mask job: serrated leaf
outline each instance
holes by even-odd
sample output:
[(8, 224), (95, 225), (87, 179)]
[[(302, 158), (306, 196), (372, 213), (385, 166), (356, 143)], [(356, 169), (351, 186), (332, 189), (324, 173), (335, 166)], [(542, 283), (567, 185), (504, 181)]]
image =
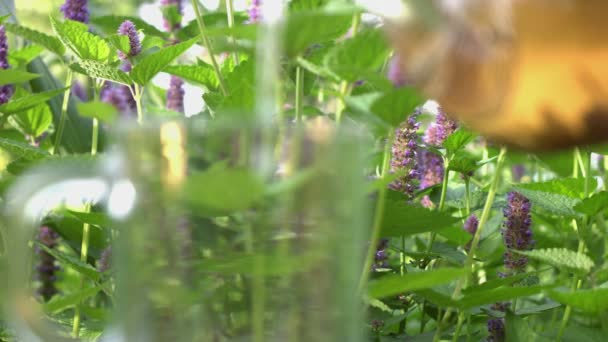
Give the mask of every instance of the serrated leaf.
[(115, 48), (121, 51), (126, 54), (128, 54), (129, 53), (131, 48), (129, 39), (126, 35), (118, 34), (114, 34), (107, 37), (106, 36), (106, 40)]
[(84, 300), (95, 295), (103, 289), (103, 285), (98, 285), (100, 286), (91, 287), (83, 289), (71, 294), (53, 297), (49, 302), (44, 304), (44, 310), (47, 312), (56, 314), (64, 310), (75, 306), (80, 304)]
[(115, 107), (110, 104), (104, 102), (98, 101), (92, 101), (90, 102), (82, 102), (77, 104), (78, 112), (83, 116), (92, 118), (96, 118), (105, 123), (113, 123), (117, 116), (117, 111)]
[(573, 308), (592, 313), (598, 313), (608, 309), (608, 288), (598, 288), (594, 289), (579, 290), (572, 292), (564, 292), (553, 290), (548, 291), (549, 297), (563, 304), (572, 306)]
[(527, 321), (523, 318), (514, 315), (509, 312), (506, 316), (505, 329), (505, 342), (533, 341), (544, 342), (550, 342), (555, 340), (541, 335), (531, 328)]
[(449, 154), (447, 155), (452, 155), (464, 147), (475, 138), (475, 134), (469, 131), (462, 128), (459, 128), (453, 133), (448, 136), (444, 142), (443, 146)]
[(70, 67), (73, 70), (77, 72), (94, 78), (111, 81), (129, 86), (133, 85), (133, 80), (129, 76), (129, 75), (115, 67), (110, 66), (104, 63), (92, 60), (82, 60), (78, 62), (71, 64)]
[(228, 168), (224, 163), (217, 163), (205, 171), (191, 175), (186, 183), (184, 190), (184, 195), (186, 200), (193, 205), (213, 213), (225, 213), (247, 209), (257, 201), (264, 195), (264, 185), (261, 179), (255, 174), (247, 170), (241, 169)]
[(481, 165), (477, 162), (475, 158), (461, 151), (455, 155), (449, 162), (449, 168), (451, 171), (455, 171), (466, 175), (471, 173), (478, 169)]
[(450, 268), (444, 268), (431, 271), (413, 273), (409, 273), (402, 275), (396, 275), (386, 276), (379, 279), (370, 281), (368, 288), (368, 296), (372, 298), (381, 298), (411, 291), (431, 288), (440, 285), (448, 283), (457, 279), (464, 275), (464, 269)]
[(15, 69), (0, 69), (0, 86), (8, 84), (17, 84), (21, 83), (26, 82), (39, 77), (39, 75)]
[(146, 35), (151, 35), (163, 38), (167, 38), (167, 34), (159, 30), (154, 26), (149, 24), (143, 20), (137, 17), (127, 16), (121, 16), (110, 15), (106, 16), (95, 17), (91, 18), (91, 23), (96, 26), (100, 28), (107, 34), (111, 34), (115, 33), (118, 28), (124, 21), (128, 20), (134, 23), (138, 30), (142, 30)]
[(131, 78), (140, 85), (145, 85), (157, 74), (165, 68), (178, 57), (191, 47), (195, 42), (195, 38), (178, 44), (176, 44), (149, 55), (141, 59), (133, 68), (130, 74)]
[(588, 273), (595, 265), (592, 259), (583, 253), (579, 253), (563, 248), (548, 248), (544, 249), (537, 249), (529, 251), (525, 251), (511, 250), (513, 252), (527, 256), (529, 258), (537, 260), (548, 264), (554, 266), (559, 269), (566, 269), (581, 273)]
[(485, 283), (478, 285), (466, 288), (461, 292), (465, 295), (472, 294), (478, 292), (490, 290), (501, 287), (510, 285), (526, 278), (537, 273), (538, 272), (529, 272), (527, 273), (523, 273), (514, 275), (504, 278), (499, 278), (487, 281)]
[(586, 215), (593, 216), (605, 210), (608, 206), (608, 192), (603, 191), (584, 199), (573, 208), (578, 212)]
[(38, 248), (40, 248), (54, 257), (61, 263), (72, 268), (76, 271), (86, 276), (94, 281), (99, 280), (100, 276), (99, 272), (93, 267), (89, 264), (83, 262), (78, 258), (76, 256), (64, 253), (55, 249), (48, 248), (48, 247), (38, 242), (34, 242)]
[(384, 213), (382, 223), (382, 229), (381, 236), (388, 237), (409, 235), (433, 231), (437, 231), (453, 225), (460, 220), (444, 212), (435, 211), (419, 206), (412, 205), (400, 200), (387, 199), (385, 205)]
[(12, 100), (7, 103), (0, 106), (0, 113), (7, 115), (12, 114), (26, 110), (36, 106), (49, 100), (58, 95), (62, 94), (67, 88), (65, 89), (57, 89), (44, 92), (40, 93), (33, 94), (15, 99)]
[(50, 155), (45, 151), (22, 142), (11, 140), (4, 138), (0, 138), (0, 147), (14, 156), (18, 158), (23, 158), (27, 160), (35, 160), (44, 158)]
[(11, 118), (25, 134), (34, 137), (39, 137), (46, 131), (47, 131), (51, 124), (53, 119), (52, 113), (49, 107), (45, 102), (22, 112), (14, 115)]
[(368, 73), (376, 73), (383, 65), (389, 52), (384, 36), (380, 30), (366, 30), (351, 38), (346, 40), (340, 44), (334, 46), (325, 57), (324, 62), (326, 68), (332, 71), (332, 73), (349, 82), (355, 82), (361, 79), (362, 74)]
[(205, 65), (172, 65), (174, 66), (169, 66), (163, 69), (164, 72), (180, 77), (185, 80), (197, 84), (205, 86), (209, 89), (213, 90), (218, 88), (219, 84), (216, 73), (211, 66)]
[(53, 29), (63, 44), (72, 51), (75, 55), (81, 59), (93, 60), (103, 62), (107, 61), (111, 55), (112, 50), (104, 39), (89, 32), (88, 26), (79, 22), (71, 20), (66, 20), (62, 22), (51, 16), (51, 22)]
[(370, 110), (373, 113), (391, 126), (396, 127), (408, 118), (407, 117), (415, 111), (414, 110), (425, 102), (425, 100), (417, 91), (412, 88), (399, 88), (389, 90), (372, 103)]
[(36, 44), (32, 44), (17, 50), (12, 50), (9, 55), (9, 60), (10, 64), (17, 66), (24, 66), (28, 64), (40, 55), (45, 49), (41, 46)]
[(303, 11), (291, 14), (287, 17), (284, 38), (284, 46), (286, 54), (291, 57), (296, 56), (304, 52), (306, 48), (315, 43), (321, 43), (333, 40), (345, 34), (351, 25), (352, 14), (330, 14), (319, 11)]
[(7, 31), (19, 36), (25, 39), (35, 43), (41, 46), (58, 55), (63, 56), (65, 53), (65, 48), (59, 39), (41, 32), (37, 31), (18, 25), (10, 23), (5, 23), (4, 25)]
[[(537, 205), (554, 214), (566, 216), (577, 216), (578, 214), (573, 208), (580, 202), (583, 197), (585, 179), (566, 178), (562, 178), (545, 182), (537, 183), (519, 184), (513, 188), (526, 197), (532, 202), (533, 206)], [(595, 188), (596, 181), (592, 180), (591, 188)]]

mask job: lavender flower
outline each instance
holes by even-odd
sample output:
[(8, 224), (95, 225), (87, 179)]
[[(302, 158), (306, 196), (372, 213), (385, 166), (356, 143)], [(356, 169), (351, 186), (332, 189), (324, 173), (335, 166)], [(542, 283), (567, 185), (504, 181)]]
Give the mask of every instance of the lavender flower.
[(250, 6), (248, 10), (248, 14), (249, 18), (247, 22), (250, 23), (257, 23), (262, 20), (261, 11), (262, 0), (251, 0), (251, 2)]
[(374, 263), (372, 266), (372, 270), (375, 271), (379, 268), (384, 268), (388, 267), (388, 255), (387, 250), (389, 246), (389, 240), (385, 238), (384, 238), (380, 240), (376, 249), (376, 252), (374, 256)]
[(449, 119), (443, 111), (439, 109), (435, 122), (430, 125), (427, 130), (423, 139), (426, 144), (437, 147), (441, 146), (444, 142), (447, 137), (455, 131), (458, 127), (457, 123), (453, 120)]
[(84, 102), (88, 101), (88, 95), (86, 90), (83, 86), (79, 81), (75, 81), (72, 86), (71, 90), (72, 94), (78, 98), (80, 100)]
[[(44, 250), (37, 248), (37, 252), (40, 258), (40, 263), (36, 269), (38, 273), (38, 280), (42, 283), (38, 291), (38, 292), (46, 302), (59, 292), (55, 286), (56, 276), (56, 272), (60, 269), (55, 263), (55, 258), (50, 254)], [(57, 245), (58, 234), (50, 228), (46, 226), (41, 226), (39, 232), (38, 239), (40, 243), (50, 249), (54, 249)]]
[(416, 132), (419, 128), (419, 124), (417, 118), (420, 112), (417, 110), (403, 123), (396, 129), (394, 142), (392, 148), (391, 172), (405, 171), (405, 173), (389, 185), (391, 189), (402, 192), (410, 198), (413, 198), (416, 186), (415, 183), (418, 179), (420, 174), (418, 168), (417, 161), (418, 137)]
[(129, 57), (137, 56), (141, 52), (142, 46), (138, 34), (137, 30), (134, 24), (130, 20), (125, 20), (120, 26), (118, 30), (118, 34), (127, 36), (129, 40), (130, 48), (127, 56), (121, 51), (118, 52), (120, 58), (123, 60), (127, 59)]
[(64, 14), (64, 18), (72, 20), (81, 22), (87, 24), (89, 21), (89, 12), (87, 4), (88, 0), (66, 0), (64, 4), (59, 8)]
[(504, 256), (504, 263), (507, 270), (510, 274), (523, 272), (527, 264), (528, 260), (525, 256), (514, 253), (510, 250), (530, 250), (536, 242), (532, 240), (531, 219), (530, 212), (531, 206), (530, 201), (518, 192), (510, 192), (507, 197), (508, 205), (503, 211), (504, 216), (506, 219), (502, 230), (502, 234), (505, 245), (508, 249)]
[(120, 113), (125, 114), (130, 114), (134, 112), (136, 108), (136, 105), (132, 95), (127, 85), (106, 84), (106, 85), (102, 90), (100, 96), (101, 100), (106, 103), (113, 105)]
[[(10, 66), (8, 62), (8, 45), (6, 33), (4, 25), (0, 25), (0, 69), (8, 69)], [(13, 94), (13, 85), (5, 85), (0, 87), (0, 104), (8, 103)]]
[[(467, 219), (463, 225), (463, 229), (473, 236), (476, 234), (478, 228), (479, 222), (478, 218), (475, 214), (471, 214)], [(465, 250), (470, 251), (471, 241), (469, 241), (465, 246)]]
[(495, 342), (501, 342), (505, 340), (505, 327), (504, 320), (500, 318), (496, 318), (494, 319), (490, 319), (487, 324), (487, 327), (489, 335), (488, 341)]
[(177, 112), (184, 113), (184, 95), (185, 93), (183, 87), (184, 82), (180, 78), (175, 76), (171, 76), (169, 88), (167, 92), (167, 100), (166, 105), (167, 109)]
[[(182, 0), (161, 0), (160, 3), (162, 7), (176, 6), (177, 9), (179, 14), (183, 14), (183, 7)], [(181, 28), (181, 23), (175, 22), (177, 23), (173, 23), (169, 21), (169, 18), (164, 17), (163, 20), (163, 25), (166, 31), (168, 32), (172, 32), (177, 30)]]
[(98, 261), (98, 268), (99, 272), (105, 272), (110, 269), (111, 265), (112, 254), (112, 250), (111, 246), (107, 246), (102, 252)]
[[(419, 163), (421, 168), (420, 181), (420, 188), (423, 189), (442, 182), (444, 175), (444, 166), (443, 159), (438, 155), (430, 151), (422, 151), (419, 155)], [(435, 147), (440, 147), (448, 136), (454, 132), (457, 128), (456, 122), (450, 119), (440, 110), (436, 117), (436, 121), (429, 126), (426, 131), (423, 140), (426, 144)]]
[(392, 83), (396, 87), (403, 87), (406, 83), (406, 79), (403, 73), (399, 64), (399, 58), (396, 54), (390, 60), (388, 68), (387, 77)]
[(523, 177), (525, 174), (525, 169), (524, 165), (520, 164), (515, 164), (517, 165), (512, 166), (511, 172), (512, 170), (512, 176), (513, 182), (520, 182)]

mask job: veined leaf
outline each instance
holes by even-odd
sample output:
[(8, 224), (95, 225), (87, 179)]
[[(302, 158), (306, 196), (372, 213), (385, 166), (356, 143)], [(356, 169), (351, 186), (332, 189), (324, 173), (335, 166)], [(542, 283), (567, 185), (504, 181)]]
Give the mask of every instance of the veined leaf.
[(117, 111), (115, 107), (107, 103), (99, 101), (93, 101), (89, 102), (78, 103), (77, 106), (79, 113), (83, 116), (92, 118), (96, 118), (103, 122), (108, 123), (112, 123), (116, 119), (117, 115)]
[(516, 298), (525, 297), (537, 294), (547, 289), (547, 286), (535, 285), (537, 286), (521, 287), (504, 287), (483, 291), (471, 292), (456, 302), (457, 307), (461, 309), (468, 309), (479, 306), (490, 304), (497, 302), (506, 301)]
[(39, 77), (39, 75), (15, 69), (0, 69), (0, 86), (8, 84), (17, 84), (25, 82)]
[(45, 311), (52, 313), (58, 313), (64, 310), (75, 306), (80, 304), (83, 300), (95, 295), (103, 289), (103, 285), (93, 287), (89, 287), (67, 295), (53, 297), (49, 302), (44, 304)]
[(608, 310), (608, 288), (598, 288), (594, 289), (579, 290), (572, 292), (564, 292), (553, 290), (548, 291), (549, 297), (565, 305), (569, 305), (575, 308), (586, 312), (597, 313)]
[(580, 273), (588, 273), (595, 265), (592, 259), (587, 256), (587, 255), (569, 250), (565, 248), (548, 248), (546, 249), (538, 249), (527, 251), (512, 250), (512, 252), (524, 255), (528, 257), (554, 266), (559, 269), (565, 268), (572, 271)]
[(368, 289), (368, 295), (373, 298), (380, 298), (398, 294), (409, 291), (431, 288), (440, 285), (448, 283), (464, 275), (464, 269), (449, 268), (437, 269), (437, 270), (414, 273), (409, 273), (402, 275), (396, 275), (386, 276), (376, 280), (370, 281)]
[(19, 36), (25, 39), (35, 43), (41, 46), (58, 55), (63, 56), (65, 53), (65, 48), (59, 39), (53, 36), (18, 25), (10, 23), (5, 23), (4, 25), (7, 31)]
[[(534, 211), (534, 204), (554, 214), (572, 217), (579, 215), (573, 208), (583, 199), (584, 185), (585, 179), (564, 178), (538, 183), (519, 184), (513, 188), (532, 201)], [(592, 179), (592, 188), (596, 187), (596, 181)]]
[(88, 27), (82, 23), (70, 20), (66, 20), (62, 22), (51, 16), (51, 23), (55, 32), (63, 44), (81, 59), (95, 60), (97, 61), (104, 62), (109, 60), (112, 51), (106, 41), (100, 37), (93, 34), (88, 31)]
[(99, 280), (100, 276), (99, 272), (95, 268), (89, 264), (81, 261), (80, 259), (75, 256), (64, 253), (59, 251), (55, 249), (48, 248), (48, 247), (38, 242), (35, 242), (36, 246), (42, 249), (54, 257), (60, 262), (72, 268), (76, 271), (86, 276), (95, 281)]
[(444, 142), (443, 147), (448, 151), (448, 155), (452, 155), (456, 153), (456, 152), (460, 150), (475, 138), (475, 134), (469, 131), (462, 128), (460, 128), (453, 133), (449, 135)]
[(45, 151), (22, 142), (20, 142), (4, 138), (0, 138), (0, 147), (8, 152), (14, 156), (18, 158), (23, 158), (27, 160), (36, 160), (44, 158), (50, 155), (49, 153)]
[(187, 41), (168, 47), (141, 59), (133, 68), (130, 75), (134, 81), (141, 85), (145, 85), (157, 74), (165, 68), (178, 57), (191, 47), (195, 42), (195, 38)]
[(14, 115), (9, 118), (14, 121), (25, 134), (34, 137), (38, 137), (44, 133), (50, 126), (53, 120), (52, 113), (49, 107), (45, 102), (27, 110)]
[(409, 235), (433, 231), (437, 231), (451, 226), (460, 220), (443, 212), (435, 211), (405, 203), (404, 201), (398, 200), (387, 199), (385, 206), (383, 219), (381, 236), (388, 237)]
[(424, 103), (425, 99), (421, 97), (417, 91), (411, 88), (400, 88), (398, 89), (392, 89), (388, 91), (372, 103), (370, 110), (373, 113), (391, 126), (396, 127), (408, 118), (408, 116), (413, 113), (416, 108)]
[(36, 44), (32, 44), (17, 50), (12, 50), (9, 54), (9, 61), (12, 65), (19, 66), (24, 66), (30, 63), (42, 53), (45, 49), (40, 45)]
[(608, 206), (608, 192), (604, 191), (595, 194), (588, 198), (583, 199), (581, 202), (574, 206), (574, 208), (577, 212), (591, 216), (593, 216), (605, 210)]
[(178, 76), (182, 78), (187, 81), (205, 86), (209, 89), (213, 90), (218, 88), (219, 82), (216, 74), (212, 67), (205, 65), (175, 65), (166, 67), (163, 71), (172, 75)]
[(15, 99), (12, 100), (7, 103), (0, 106), (0, 113), (7, 115), (12, 114), (26, 110), (36, 106), (49, 100), (58, 95), (62, 94), (67, 88), (65, 89), (57, 89), (44, 92), (40, 93), (33, 94)]
[(74, 63), (70, 65), (70, 68), (77, 72), (94, 78), (111, 81), (129, 86), (133, 84), (133, 80), (129, 76), (128, 74), (116, 68), (100, 62), (92, 60), (81, 60), (80, 62)]
[[(295, 13), (289, 15), (287, 19), (284, 37), (284, 44), (285, 50), (288, 56), (296, 56), (300, 54), (311, 45), (315, 43), (321, 43), (333, 40), (338, 38), (346, 33), (351, 24), (352, 18), (352, 14), (329, 14), (318, 11), (304, 11)], [(358, 51), (362, 54), (366, 51)]]

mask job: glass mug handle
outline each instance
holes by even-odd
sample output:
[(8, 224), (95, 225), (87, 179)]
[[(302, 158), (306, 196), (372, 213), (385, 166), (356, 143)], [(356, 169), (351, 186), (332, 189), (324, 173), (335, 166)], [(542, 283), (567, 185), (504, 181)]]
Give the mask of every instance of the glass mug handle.
[(51, 324), (43, 319), (42, 307), (37, 301), (32, 299), (33, 290), (30, 285), (32, 277), (32, 249), (28, 244), (34, 235), (35, 229), (39, 227), (43, 218), (52, 211), (67, 206), (78, 206), (83, 207), (88, 204), (105, 204), (106, 210), (111, 217), (118, 219), (126, 216), (135, 203), (135, 188), (129, 180), (120, 176), (122, 164), (118, 155), (110, 154), (98, 160), (88, 159), (64, 159), (45, 163), (29, 170), (19, 176), (6, 193), (4, 209), (6, 239), (5, 254), (7, 258), (7, 277), (4, 302), (6, 318), (18, 339), (26, 341), (69, 341), (73, 339), (58, 336)]

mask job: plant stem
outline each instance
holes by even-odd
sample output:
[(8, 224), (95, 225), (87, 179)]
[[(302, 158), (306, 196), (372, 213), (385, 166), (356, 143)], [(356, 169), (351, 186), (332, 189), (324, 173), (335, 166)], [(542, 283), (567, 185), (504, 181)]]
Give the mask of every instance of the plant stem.
[(137, 122), (140, 124), (144, 123), (143, 122), (143, 112), (142, 103), (143, 87), (139, 88), (141, 87), (137, 84), (134, 84), (134, 98), (136, 103), (137, 113)]
[(220, 90), (225, 97), (228, 93), (219, 67), (214, 54), (209, 40), (205, 33), (206, 31), (204, 22), (199, 6), (198, 0), (191, 0), (191, 3), (194, 10), (198, 25), (202, 41), (204, 46), (207, 50), (209, 54), (214, 70), (218, 78)]
[[(452, 296), (453, 300), (459, 297), (464, 286), (471, 282), (472, 274), (473, 259), (480, 240), (481, 234), (488, 220), (497, 190), (504, 161), (507, 150), (506, 147), (502, 147), (497, 158), (495, 171), (485, 204), (479, 221), (478, 228), (472, 240), (470, 248), (465, 261), (465, 270), (466, 276), (458, 282)], [(437, 329), (434, 337), (434, 341), (438, 341), (441, 334), (441, 326), (449, 320), (451, 314), (451, 310), (449, 307), (440, 323), (437, 324)]]
[[(335, 119), (338, 124), (341, 120), (343, 112), (346, 107), (344, 98), (350, 93), (350, 87), (348, 81), (341, 81), (339, 89), (339, 97), (337, 105)], [(355, 37), (358, 31), (360, 25), (361, 19), (361, 13), (355, 13), (353, 17), (352, 26), (352, 37)]]
[[(232, 0), (226, 0), (226, 10), (228, 26), (229, 28), (233, 28), (234, 26), (234, 20), (233, 7)], [(233, 53), (233, 57), (235, 65), (238, 65), (239, 61), (239, 57), (238, 52), (236, 48), (236, 41), (231, 32), (230, 37), (230, 39), (231, 43), (235, 49)]]
[(55, 154), (58, 150), (61, 143), (61, 139), (64, 131), (67, 117), (67, 113), (70, 96), (73, 77), (73, 73), (71, 69), (68, 68), (67, 72), (66, 81), (66, 86), (67, 88), (65, 92), (61, 109), (60, 120), (58, 125), (53, 148), (51, 151), (51, 154)]
[(470, 216), (470, 191), (470, 180), (468, 176), (466, 176), (465, 179), (465, 211), (466, 217)]
[[(362, 293), (368, 280), (372, 265), (377, 245), (380, 238), (380, 234), (384, 212), (386, 199), (386, 186), (382, 186), (378, 192), (378, 196), (374, 215), (374, 219), (370, 242), (366, 256), (358, 288), (360, 294)], [(389, 168), (391, 156), (391, 149), (394, 137), (394, 133), (392, 129), (389, 129), (387, 141), (384, 147), (383, 158), (380, 176), (382, 180), (387, 175)]]
[(302, 122), (302, 113), (303, 91), (303, 72), (302, 68), (298, 66), (296, 69), (296, 83), (295, 110), (295, 114), (296, 122)]

